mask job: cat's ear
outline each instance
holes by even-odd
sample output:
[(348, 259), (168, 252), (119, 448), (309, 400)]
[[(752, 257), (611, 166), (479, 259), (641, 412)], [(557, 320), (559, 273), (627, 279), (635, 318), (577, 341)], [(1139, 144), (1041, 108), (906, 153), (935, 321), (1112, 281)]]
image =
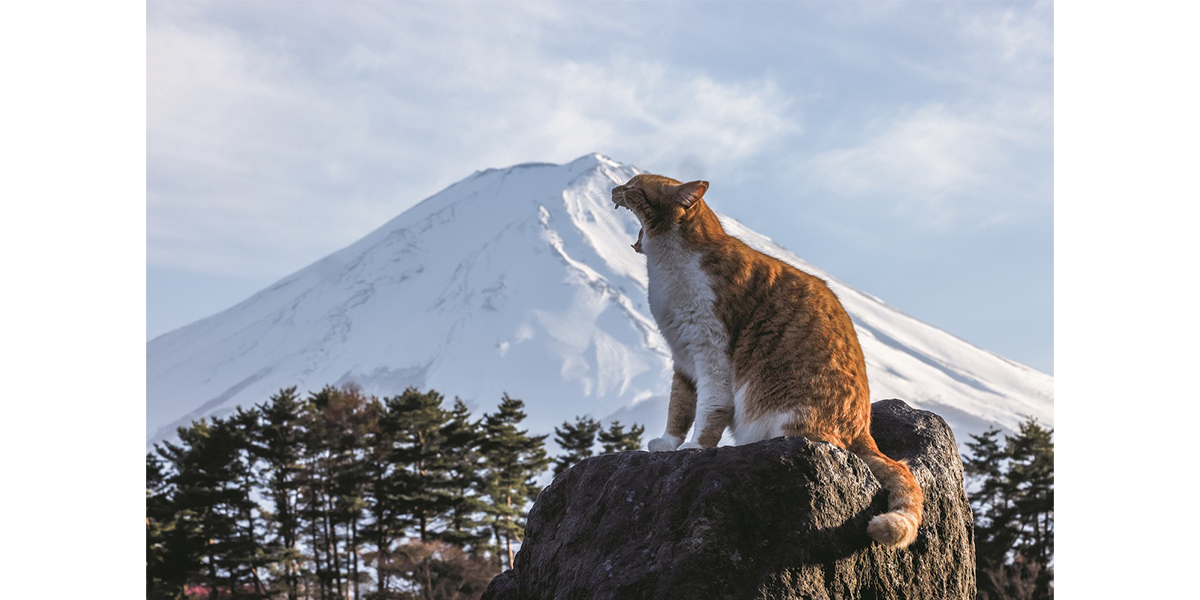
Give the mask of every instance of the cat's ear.
[(676, 201), (685, 208), (690, 208), (693, 204), (701, 199), (709, 186), (708, 181), (695, 181), (682, 184), (676, 187), (675, 196)]

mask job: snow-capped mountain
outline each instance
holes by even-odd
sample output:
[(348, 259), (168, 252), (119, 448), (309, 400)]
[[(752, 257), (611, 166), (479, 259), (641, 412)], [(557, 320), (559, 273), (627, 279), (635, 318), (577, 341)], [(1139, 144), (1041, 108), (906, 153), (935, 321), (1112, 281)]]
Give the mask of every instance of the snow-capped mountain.
[[(478, 172), (414, 206), (359, 241), (287, 277), (233, 307), (152, 340), (147, 347), (147, 442), (173, 437), (175, 428), (195, 419), (262, 402), (281, 388), (296, 385), (303, 391), (353, 381), (374, 395), (391, 395), (413, 386), (463, 398), (477, 415), (494, 409), (503, 392), (526, 401), (530, 430), (543, 433), (579, 414), (647, 425), (647, 439), (662, 432), (670, 377), (670, 353), (648, 310), (645, 259), (630, 248), (640, 227), (630, 212), (613, 210), (609, 190), (641, 171), (593, 153), (563, 165), (527, 164)], [(942, 415), (953, 428), (960, 442), (994, 424), (1011, 432), (1028, 415), (1053, 424), (1053, 377), (985, 351), (906, 315), (870, 295), (851, 288), (734, 220), (722, 217), (726, 230), (754, 247), (825, 279), (846, 307), (856, 325), (866, 357), (873, 400), (895, 397)]]

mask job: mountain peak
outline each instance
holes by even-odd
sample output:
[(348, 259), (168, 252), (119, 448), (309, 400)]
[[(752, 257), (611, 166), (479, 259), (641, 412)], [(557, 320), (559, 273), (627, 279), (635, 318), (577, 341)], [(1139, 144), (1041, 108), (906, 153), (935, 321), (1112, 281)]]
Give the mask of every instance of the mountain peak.
[(598, 152), (593, 152), (584, 155), (570, 162), (569, 165), (573, 166), (579, 166), (590, 167), (594, 166), (617, 167), (626, 166)]
[[(615, 168), (630, 167), (597, 152), (592, 152), (562, 164), (546, 162), (530, 162), (514, 164), (507, 167), (500, 167), (488, 168), (477, 172), (471, 177), (476, 177), (482, 174), (519, 171), (520, 170), (545, 168), (556, 169), (566, 169), (572, 172), (578, 172), (592, 168), (602, 167)], [(468, 177), (466, 181), (472, 179)]]

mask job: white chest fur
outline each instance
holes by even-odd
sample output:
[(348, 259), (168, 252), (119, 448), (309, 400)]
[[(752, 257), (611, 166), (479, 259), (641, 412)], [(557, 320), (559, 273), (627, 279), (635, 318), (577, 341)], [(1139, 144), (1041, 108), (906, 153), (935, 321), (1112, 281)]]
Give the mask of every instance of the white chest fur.
[(730, 366), (725, 354), (729, 339), (715, 313), (715, 293), (709, 276), (702, 268), (700, 254), (684, 246), (676, 235), (668, 233), (643, 240), (643, 251), (647, 257), (649, 306), (658, 326), (671, 348), (676, 367), (701, 385), (716, 371), (727, 372)]

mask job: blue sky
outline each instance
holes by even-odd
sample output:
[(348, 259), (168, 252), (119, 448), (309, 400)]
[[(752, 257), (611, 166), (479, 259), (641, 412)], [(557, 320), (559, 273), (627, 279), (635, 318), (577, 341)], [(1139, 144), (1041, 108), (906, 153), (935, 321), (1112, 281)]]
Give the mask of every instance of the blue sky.
[(147, 14), (147, 334), (151, 338), (227, 307), (288, 274), (355, 240), (405, 209), (477, 169), (534, 161), (564, 162), (593, 151), (676, 178), (710, 180), (709, 202), (848, 283), (981, 347), (1053, 373), (1053, 7), (1047, 2), (921, 2), (353, 3), (148, 3)]

